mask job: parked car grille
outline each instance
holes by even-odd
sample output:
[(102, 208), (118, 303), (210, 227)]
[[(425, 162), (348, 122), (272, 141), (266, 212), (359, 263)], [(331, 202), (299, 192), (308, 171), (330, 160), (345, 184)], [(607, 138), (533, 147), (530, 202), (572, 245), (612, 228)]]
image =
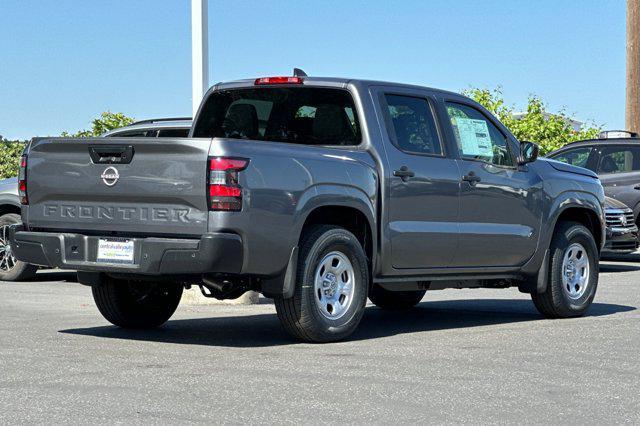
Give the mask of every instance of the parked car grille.
[(605, 212), (606, 223), (607, 227), (614, 228), (629, 228), (635, 226), (634, 220), (634, 216), (633, 212), (629, 209), (620, 210), (618, 209), (614, 210), (610, 210), (606, 209)]

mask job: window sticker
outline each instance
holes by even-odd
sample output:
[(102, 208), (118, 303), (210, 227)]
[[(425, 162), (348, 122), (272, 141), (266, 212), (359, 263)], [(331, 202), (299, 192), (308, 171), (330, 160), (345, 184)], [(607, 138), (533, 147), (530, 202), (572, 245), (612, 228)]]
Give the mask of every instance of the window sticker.
[(487, 122), (483, 120), (455, 117), (456, 122), (460, 139), (461, 148), (464, 155), (472, 156), (493, 157), (493, 151)]

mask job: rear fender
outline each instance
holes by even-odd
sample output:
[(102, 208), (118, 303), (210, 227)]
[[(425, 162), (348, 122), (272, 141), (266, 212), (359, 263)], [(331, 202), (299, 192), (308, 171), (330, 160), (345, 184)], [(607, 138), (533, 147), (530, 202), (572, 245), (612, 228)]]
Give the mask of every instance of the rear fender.
[(375, 224), (374, 192), (372, 195), (368, 195), (360, 189), (352, 186), (332, 184), (323, 184), (311, 187), (304, 192), (300, 198), (296, 212), (294, 221), (296, 231), (292, 241), (293, 245), (297, 245), (301, 235), (302, 229), (308, 217), (315, 209), (326, 206), (347, 207), (355, 209), (362, 213), (366, 217), (372, 236), (373, 247), (377, 247), (377, 234)]
[(318, 208), (329, 206), (353, 208), (364, 215), (368, 223), (371, 232), (372, 252), (372, 267), (374, 267), (377, 253), (377, 236), (373, 195), (371, 199), (364, 191), (352, 186), (332, 184), (323, 184), (310, 187), (300, 197), (294, 217), (294, 231), (290, 236), (291, 254), (286, 268), (279, 276), (263, 279), (262, 286), (262, 292), (268, 297), (281, 297), (288, 298), (293, 296), (295, 284), (299, 243), (304, 225), (311, 214)]

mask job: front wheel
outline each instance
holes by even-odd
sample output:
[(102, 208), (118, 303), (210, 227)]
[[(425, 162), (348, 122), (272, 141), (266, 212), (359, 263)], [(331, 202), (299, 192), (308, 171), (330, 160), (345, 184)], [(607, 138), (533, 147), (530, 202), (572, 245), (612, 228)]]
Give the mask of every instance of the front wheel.
[(318, 225), (309, 229), (303, 237), (298, 263), (296, 285), (293, 298), (275, 298), (275, 304), (279, 319), (286, 331), (301, 340), (311, 342), (324, 342), (335, 341), (346, 338), (356, 329), (362, 317), (366, 303), (369, 279), (367, 259), (361, 244), (353, 234), (345, 229), (329, 225)]
[(548, 318), (562, 318), (582, 316), (590, 306), (596, 294), (599, 272), (597, 247), (593, 236), (587, 228), (580, 224), (573, 222), (567, 222), (559, 225), (550, 247), (550, 261), (548, 273), (548, 283), (545, 293), (532, 293), (532, 299), (539, 312)]
[(122, 328), (153, 328), (161, 326), (173, 315), (180, 301), (183, 290), (182, 285), (171, 283), (124, 280), (106, 277), (101, 284), (92, 287), (94, 300), (101, 314), (111, 323)]

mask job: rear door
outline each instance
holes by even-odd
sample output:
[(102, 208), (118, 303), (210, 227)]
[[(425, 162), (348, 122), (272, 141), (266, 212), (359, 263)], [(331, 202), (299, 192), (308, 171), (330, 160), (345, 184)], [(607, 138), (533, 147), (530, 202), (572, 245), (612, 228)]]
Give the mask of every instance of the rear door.
[(460, 244), (452, 263), (454, 267), (514, 266), (522, 264), (532, 256), (536, 249), (541, 218), (541, 191), (542, 183), (540, 177), (527, 166), (518, 166), (516, 160), (516, 146), (491, 118), (473, 105), (456, 100), (445, 103), (449, 131), (459, 150), (459, 165), (461, 182), (460, 195)]
[(411, 269), (447, 267), (453, 258), (458, 242), (458, 212), (459, 172), (455, 160), (448, 157), (433, 111), (434, 101), (425, 91), (386, 91), (381, 89), (378, 95), (383, 128), (391, 143), (386, 145), (388, 163), (386, 180), (388, 189), (387, 206), (387, 234), (390, 238), (392, 267), (398, 269)]
[(596, 171), (605, 190), (606, 195), (616, 199), (626, 204), (638, 214), (638, 210), (637, 206), (640, 201), (640, 146), (628, 145), (607, 145), (602, 146), (598, 149), (599, 153), (597, 161)]
[(208, 213), (206, 183), (208, 153), (211, 139), (116, 138), (109, 138), (37, 140), (31, 145), (28, 155), (27, 177), (29, 205), (27, 211), (27, 222), (32, 229), (84, 231), (108, 235), (126, 234), (199, 236), (206, 231)]

